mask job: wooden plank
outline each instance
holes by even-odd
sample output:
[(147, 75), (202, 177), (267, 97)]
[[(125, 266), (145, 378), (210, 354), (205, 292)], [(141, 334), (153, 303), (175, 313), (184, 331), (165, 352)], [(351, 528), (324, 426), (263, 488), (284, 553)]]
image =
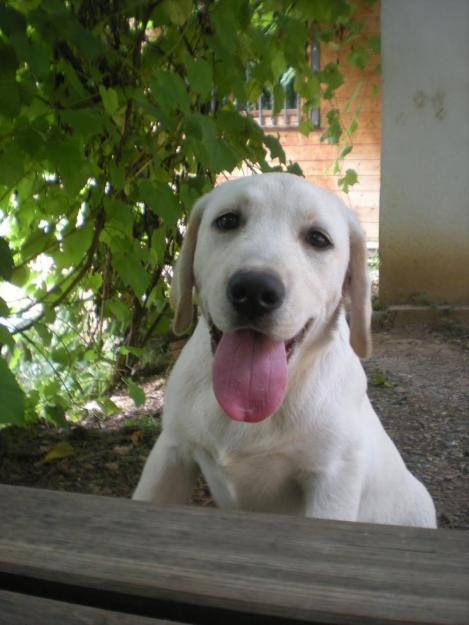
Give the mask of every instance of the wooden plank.
[(158, 509), (146, 504), (110, 498), (45, 491), (2, 485), (0, 489), (0, 587), (23, 592), (28, 583), (39, 594), (55, 599), (71, 596), (90, 597), (90, 605), (101, 608), (100, 599), (118, 598), (122, 605), (128, 601), (127, 610), (144, 615), (159, 608), (158, 618), (175, 617), (170, 606), (185, 606), (186, 611), (177, 613), (177, 619), (203, 623), (213, 622), (238, 623), (249, 613), (249, 623), (303, 622), (356, 625), (423, 624), (467, 625), (469, 621), (469, 533), (455, 530), (432, 530), (307, 519), (295, 517), (240, 513), (194, 507)]
[(174, 621), (162, 620), (155, 618), (149, 618), (107, 610), (100, 609), (43, 598), (0, 590), (0, 625), (142, 625), (179, 625)]

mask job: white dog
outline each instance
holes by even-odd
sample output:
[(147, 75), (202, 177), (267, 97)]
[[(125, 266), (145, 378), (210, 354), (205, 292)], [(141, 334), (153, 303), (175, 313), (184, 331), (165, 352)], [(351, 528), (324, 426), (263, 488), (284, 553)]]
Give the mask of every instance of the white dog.
[[(370, 351), (370, 296), (364, 235), (354, 215), (332, 194), (290, 174), (263, 174), (224, 183), (199, 200), (194, 207), (175, 270), (172, 297), (175, 310), (174, 332), (181, 333), (191, 325), (193, 311), (192, 292), (196, 288), (201, 315), (194, 333), (183, 350), (168, 380), (161, 435), (149, 457), (133, 498), (163, 504), (182, 504), (189, 501), (199, 466), (219, 507), (304, 515), (310, 517), (431, 527), (436, 527), (434, 503), (423, 485), (408, 471), (395, 446), (385, 432), (366, 395), (366, 377), (358, 357), (366, 357)], [(344, 299), (350, 300), (350, 331), (344, 313)]]

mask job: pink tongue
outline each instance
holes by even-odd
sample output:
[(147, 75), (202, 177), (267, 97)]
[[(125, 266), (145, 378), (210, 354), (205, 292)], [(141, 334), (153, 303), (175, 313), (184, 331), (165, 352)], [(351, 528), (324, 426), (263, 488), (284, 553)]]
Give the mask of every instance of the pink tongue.
[(283, 400), (287, 384), (287, 360), (284, 342), (273, 340), (262, 334), (251, 330), (238, 330), (223, 335), (216, 350), (213, 368), (213, 382), (215, 395), (223, 410), (233, 419), (239, 421), (256, 422), (264, 419), (274, 413)]

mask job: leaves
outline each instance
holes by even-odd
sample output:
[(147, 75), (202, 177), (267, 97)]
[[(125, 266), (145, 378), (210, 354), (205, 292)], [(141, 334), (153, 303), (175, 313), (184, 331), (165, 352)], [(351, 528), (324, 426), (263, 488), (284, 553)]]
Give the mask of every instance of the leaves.
[(7, 242), (4, 238), (0, 237), (0, 279), (10, 280), (13, 270), (13, 258)]
[(117, 272), (125, 285), (130, 286), (138, 297), (141, 299), (149, 285), (149, 277), (139, 257), (136, 246), (127, 253), (118, 253), (113, 255), (112, 263)]
[(119, 102), (118, 95), (115, 89), (111, 88), (107, 88), (103, 86), (99, 86), (99, 91), (105, 109), (109, 115), (113, 116), (117, 111), (119, 107)]
[(358, 182), (358, 175), (356, 171), (351, 169), (347, 169), (345, 175), (338, 180), (338, 184), (341, 189), (346, 193), (348, 192), (350, 186), (352, 186)]
[(93, 238), (93, 231), (92, 224), (86, 224), (86, 225), (78, 229), (64, 239), (61, 254), (57, 255), (56, 259), (56, 263), (59, 268), (71, 267), (77, 265), (83, 258), (90, 246)]
[(168, 17), (170, 22), (177, 26), (182, 26), (191, 15), (193, 10), (193, 0), (164, 0), (159, 10)]
[(0, 357), (0, 396), (2, 400), (0, 411), (0, 424), (6, 424), (23, 425), (25, 418), (25, 398), (24, 393), (18, 384), (14, 376), (9, 369), (4, 359)]
[(137, 407), (143, 405), (145, 401), (145, 393), (143, 389), (136, 384), (132, 380), (128, 379), (127, 382), (127, 387), (129, 395), (132, 399)]
[(163, 219), (169, 229), (174, 226), (180, 213), (178, 201), (171, 190), (166, 184), (158, 182), (152, 183), (147, 180), (141, 180), (138, 185), (139, 197), (150, 206), (154, 213)]
[(373, 376), (371, 376), (370, 381), (373, 386), (381, 387), (386, 388), (393, 388), (395, 385), (388, 380), (385, 375), (381, 374), (377, 374)]
[(210, 96), (213, 85), (213, 74), (212, 69), (209, 63), (203, 59), (188, 59), (187, 68), (188, 78), (191, 90), (205, 98)]
[(73, 447), (67, 441), (63, 441), (57, 443), (50, 448), (40, 462), (45, 463), (49, 463), (56, 460), (60, 460), (69, 457), (73, 455), (74, 451)]
[(162, 109), (166, 113), (171, 113), (175, 111), (189, 111), (190, 101), (184, 81), (176, 72), (164, 70), (155, 70), (153, 77), (149, 82), (152, 94)]
[[(289, 163), (278, 139), (265, 133), (245, 111), (263, 93), (273, 93), (274, 114), (278, 114), (286, 95), (294, 88), (302, 97), (300, 132), (306, 134), (314, 130), (308, 114), (321, 98), (334, 103), (324, 120), (323, 139), (338, 146), (339, 160), (347, 156), (357, 123), (354, 117), (345, 129), (334, 97), (344, 80), (338, 63), (330, 63), (314, 73), (305, 54), (313, 31), (322, 43), (334, 49), (346, 44), (349, 63), (359, 69), (369, 64), (380, 44), (376, 38), (365, 36), (359, 41), (360, 23), (355, 17), (355, 4), (346, 0), (299, 0), (291, 4), (275, 0), (196, 3), (192, 0), (163, 0), (157, 3), (123, 2), (117, 11), (104, 11), (101, 2), (14, 1), (0, 4), (0, 213), (2, 224), (0, 243), (0, 276), (15, 293), (0, 301), (0, 345), (10, 361), (0, 360), (0, 379), (6, 394), (2, 423), (21, 423), (40, 417), (60, 426), (80, 414), (80, 408), (92, 397), (108, 415), (114, 410), (105, 394), (110, 385), (127, 379), (146, 355), (146, 344), (153, 337), (170, 332), (167, 300), (172, 261), (179, 250), (185, 220), (197, 198), (212, 188), (218, 178), (243, 166), (261, 171), (284, 170), (302, 175), (298, 163)], [(346, 191), (356, 180), (356, 173), (348, 169), (340, 181)], [(140, 387), (129, 381), (129, 389), (137, 403), (144, 400)], [(351, 108), (359, 89), (355, 89), (346, 107)], [(24, 393), (14, 378), (20, 378)]]

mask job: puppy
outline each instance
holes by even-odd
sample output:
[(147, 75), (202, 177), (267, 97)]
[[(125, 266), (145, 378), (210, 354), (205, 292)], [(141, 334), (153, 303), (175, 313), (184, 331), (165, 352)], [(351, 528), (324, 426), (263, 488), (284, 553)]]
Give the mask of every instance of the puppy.
[[(174, 273), (172, 299), (175, 310), (174, 331), (182, 334), (192, 323), (194, 286), (201, 315), (194, 333), (183, 350), (167, 382), (162, 433), (146, 463), (133, 498), (161, 504), (183, 504), (189, 500), (200, 467), (217, 504), (222, 508), (304, 515), (310, 517), (427, 527), (436, 527), (434, 503), (424, 486), (408, 471), (400, 455), (383, 428), (366, 395), (367, 380), (359, 359), (371, 351), (370, 326), (371, 310), (364, 235), (355, 217), (334, 195), (290, 174), (270, 173), (224, 183), (200, 199), (194, 206)], [(350, 329), (345, 318), (344, 301), (350, 301)]]

